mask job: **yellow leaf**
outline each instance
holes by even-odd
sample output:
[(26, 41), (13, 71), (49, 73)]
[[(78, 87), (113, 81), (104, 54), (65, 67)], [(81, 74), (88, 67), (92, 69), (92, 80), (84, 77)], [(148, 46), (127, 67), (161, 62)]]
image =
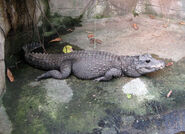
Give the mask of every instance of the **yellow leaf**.
[(73, 46), (68, 45), (64, 46), (63, 51), (65, 53), (69, 53), (73, 51), (72, 47)]
[(131, 94), (127, 94), (127, 98), (130, 99), (131, 99), (132, 95)]

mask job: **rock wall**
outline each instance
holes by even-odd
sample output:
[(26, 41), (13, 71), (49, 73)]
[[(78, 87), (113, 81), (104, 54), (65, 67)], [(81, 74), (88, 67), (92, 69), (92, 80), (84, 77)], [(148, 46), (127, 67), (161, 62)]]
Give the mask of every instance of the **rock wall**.
[(30, 28), (33, 24), (33, 22), (38, 23), (40, 18), (41, 14), (40, 8), (44, 12), (48, 11), (49, 13), (53, 14), (57, 13), (63, 16), (70, 16), (74, 17), (82, 15), (84, 19), (98, 19), (110, 17), (123, 15), (134, 12), (139, 13), (143, 13), (152, 14), (167, 18), (178, 18), (185, 19), (185, 0), (128, 0), (71, 0), (40, 0), (42, 1), (36, 0), (16, 0), (12, 1), (4, 0), (0, 0), (0, 29), (1, 33), (0, 38), (0, 65), (1, 69), (0, 76), (0, 93), (4, 86), (4, 61), (3, 63), (4, 57), (4, 49), (5, 45), (4, 39), (4, 35), (6, 36), (10, 30), (16, 31), (18, 29)]
[(1, 96), (5, 88), (5, 71), (4, 56), (4, 50), (5, 38), (3, 33), (1, 29), (0, 31), (0, 96)]
[(64, 1), (58, 0), (51, 0), (49, 1), (50, 9), (51, 13), (58, 13), (64, 16), (70, 16), (75, 17), (83, 14), (85, 19), (98, 18), (109, 17), (113, 16), (124, 15), (129, 12), (133, 10), (134, 10), (138, 0), (98, 0), (62, 0)]
[(78, 0), (62, 0), (64, 1), (58, 0), (50, 0), (49, 3), (51, 12), (54, 13), (58, 13), (64, 16), (72, 16), (74, 17), (83, 14), (85, 19), (98, 18), (111, 17), (115, 16), (124, 15), (131, 12), (135, 10), (139, 13), (147, 13), (157, 15), (162, 17), (171, 18), (185, 18), (185, 0), (128, 0)]
[(56, 13), (60, 14), (64, 16), (72, 16), (72, 17), (81, 15), (84, 11), (88, 5), (89, 4), (90, 4), (92, 0), (51, 0), (49, 1), (50, 11), (52, 13)]
[[(10, 31), (15, 33), (25, 31), (30, 28), (33, 27), (33, 24), (37, 24), (38, 23), (40, 19), (41, 13), (40, 9), (42, 9), (44, 13), (45, 12), (44, 8), (45, 6), (44, 2), (47, 0), (43, 0), (38, 3), (38, 1), (34, 0), (15, 0), (11, 1), (7, 0), (0, 0), (0, 97), (2, 93), (2, 92), (5, 88), (5, 65), (4, 61), (5, 57), (5, 48), (7, 48), (7, 42), (6, 44), (5, 42), (5, 37), (7, 40), (7, 37)], [(17, 45), (14, 40), (11, 42), (15, 42), (9, 46), (8, 47), (11, 48)]]
[(136, 12), (143, 13), (152, 14), (166, 18), (178, 18), (185, 19), (185, 0), (139, 0), (136, 6)]
[(0, 1), (0, 96), (1, 96), (5, 88), (5, 70), (4, 55), (5, 39), (6, 34), (7, 34), (10, 29), (10, 26), (8, 22), (7, 15), (5, 12), (5, 8), (4, 1)]

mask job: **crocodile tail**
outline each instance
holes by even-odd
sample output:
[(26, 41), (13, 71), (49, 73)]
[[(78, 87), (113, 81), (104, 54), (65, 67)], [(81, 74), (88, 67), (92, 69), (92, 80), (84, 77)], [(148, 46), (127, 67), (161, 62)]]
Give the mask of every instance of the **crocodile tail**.
[(34, 43), (30, 43), (23, 46), (22, 48), (26, 54), (27, 53), (28, 53), (36, 49), (41, 47), (41, 44), (37, 42), (32, 42)]

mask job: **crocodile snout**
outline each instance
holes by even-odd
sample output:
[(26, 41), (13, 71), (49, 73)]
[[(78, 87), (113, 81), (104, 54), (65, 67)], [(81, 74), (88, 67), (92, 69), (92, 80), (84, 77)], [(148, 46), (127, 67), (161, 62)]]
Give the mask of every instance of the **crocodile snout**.
[(160, 64), (158, 66), (159, 69), (163, 69), (165, 66), (165, 62), (161, 60), (159, 62)]

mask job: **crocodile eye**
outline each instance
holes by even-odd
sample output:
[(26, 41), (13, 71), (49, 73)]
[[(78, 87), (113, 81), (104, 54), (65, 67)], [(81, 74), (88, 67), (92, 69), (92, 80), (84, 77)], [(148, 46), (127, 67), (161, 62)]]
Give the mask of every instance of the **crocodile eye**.
[(150, 60), (146, 60), (146, 63), (150, 63)]

